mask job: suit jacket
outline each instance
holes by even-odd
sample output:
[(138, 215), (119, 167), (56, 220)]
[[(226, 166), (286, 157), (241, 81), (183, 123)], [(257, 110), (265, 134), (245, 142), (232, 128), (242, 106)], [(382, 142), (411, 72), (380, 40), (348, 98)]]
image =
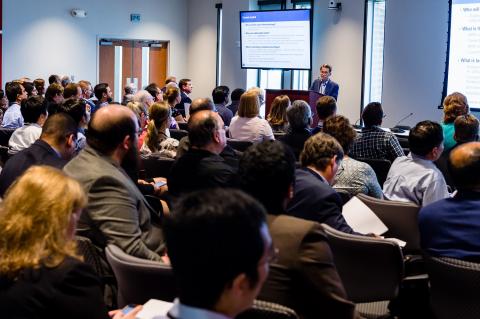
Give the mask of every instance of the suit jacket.
[(480, 262), (480, 209), (480, 192), (466, 191), (459, 191), (455, 197), (443, 199), (426, 206), (421, 209), (418, 216), (421, 243), (421, 247), (433, 256), (441, 256), (448, 257), (476, 262)]
[(188, 96), (187, 94), (182, 91), (181, 92), (181, 101), (179, 104), (175, 105), (175, 109), (179, 111), (182, 115), (184, 117), (186, 116), (185, 107), (185, 103), (191, 104), (192, 102), (192, 101)]
[(306, 129), (291, 131), (293, 130), (289, 130), (284, 136), (279, 137), (279, 140), (290, 148), (294, 154), (297, 160), (299, 160), (299, 158), (300, 154), (303, 149), (305, 141), (309, 138), (310, 138), (312, 134), (308, 128), (304, 128)]
[(73, 318), (79, 318), (105, 319), (109, 318), (103, 299), (100, 282), (90, 266), (72, 257), (67, 257), (59, 266), (52, 268), (42, 266), (37, 269), (23, 269), (16, 280), (0, 276), (0, 312), (3, 318)]
[[(330, 96), (335, 98), (338, 102), (339, 85), (335, 82), (331, 80), (329, 80), (326, 85), (324, 95)], [(310, 87), (310, 91), (320, 92), (321, 85), (321, 81), (320, 79), (316, 79), (312, 84)]]
[(39, 139), (26, 149), (22, 150), (7, 161), (0, 175), (0, 196), (3, 196), (7, 189), (14, 181), (18, 177), (26, 171), (30, 167), (34, 165), (46, 165), (61, 169), (67, 162), (59, 156), (51, 146), (43, 140)]
[(294, 195), (287, 208), (288, 214), (296, 217), (327, 224), (332, 227), (340, 231), (347, 233), (355, 233), (347, 223), (342, 215), (342, 201), (340, 197), (333, 188), (329, 185), (315, 172), (307, 168), (296, 169), (295, 185), (294, 188)]
[(88, 146), (64, 167), (65, 172), (80, 182), (88, 195), (88, 204), (80, 218), (77, 227), (77, 232), (81, 235), (89, 238), (101, 251), (109, 244), (115, 244), (128, 254), (141, 258), (160, 261), (163, 248), (163, 241), (160, 227), (151, 222), (152, 209), (135, 184), (128, 176), (126, 172), (108, 157), (101, 154)]
[(269, 230), (275, 247), (279, 249), (278, 260), (271, 265), (268, 277), (259, 295), (259, 299), (277, 303), (287, 306), (295, 310), (300, 317), (305, 319), (314, 318), (353, 318), (355, 314), (355, 305), (349, 301), (335, 266), (332, 254), (325, 233), (318, 223), (284, 215), (267, 215)]

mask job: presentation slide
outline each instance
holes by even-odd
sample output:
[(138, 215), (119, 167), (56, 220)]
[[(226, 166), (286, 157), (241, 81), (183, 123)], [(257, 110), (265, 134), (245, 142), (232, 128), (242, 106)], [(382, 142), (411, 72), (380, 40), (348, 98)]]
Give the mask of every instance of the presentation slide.
[(447, 93), (460, 92), (467, 96), (470, 107), (480, 109), (480, 1), (456, 0), (452, 0), (451, 17), (450, 46)]
[(241, 58), (242, 68), (281, 69), (310, 69), (311, 56), (310, 31), (310, 10), (284, 10), (282, 11), (262, 11), (240, 12), (241, 46)]

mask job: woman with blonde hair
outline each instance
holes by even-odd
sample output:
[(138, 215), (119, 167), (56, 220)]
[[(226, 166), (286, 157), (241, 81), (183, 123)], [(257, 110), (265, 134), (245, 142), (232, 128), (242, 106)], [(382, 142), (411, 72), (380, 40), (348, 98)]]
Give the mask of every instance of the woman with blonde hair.
[(133, 111), (137, 118), (140, 130), (138, 138), (138, 149), (140, 150), (143, 144), (143, 142), (147, 133), (146, 130), (147, 122), (148, 118), (148, 114), (145, 110), (145, 109), (142, 103), (138, 102), (129, 102), (126, 106), (131, 110)]
[(454, 139), (454, 135), (455, 131), (454, 124), (455, 119), (459, 116), (469, 114), (469, 109), (468, 102), (466, 96), (459, 92), (455, 92), (447, 96), (446, 96), (443, 102), (443, 113), (444, 111), (443, 121), (441, 124), (443, 130), (444, 138), (444, 146), (445, 150), (449, 150), (455, 146), (456, 142)]
[(175, 105), (179, 104), (181, 101), (181, 94), (180, 89), (172, 86), (167, 88), (164, 94), (164, 100), (168, 102), (168, 104), (172, 110), (172, 118), (175, 120), (171, 122), (170, 128), (174, 129), (178, 129), (178, 122), (182, 123), (186, 122), (184, 118), (180, 112), (176, 108), (175, 110)]
[(230, 137), (234, 139), (255, 142), (261, 142), (265, 140), (274, 140), (274, 137), (272, 129), (266, 120), (258, 117), (260, 105), (258, 93), (253, 91), (248, 91), (241, 96), (237, 115), (233, 117), (229, 129)]
[(155, 103), (150, 107), (149, 116), (150, 120), (147, 127), (147, 134), (144, 140), (144, 142), (140, 150), (141, 153), (147, 155), (154, 153), (169, 158), (175, 158), (177, 148), (179, 143), (176, 139), (170, 138), (167, 133), (169, 128), (172, 116), (172, 110), (168, 104), (164, 101)]
[(267, 120), (271, 127), (274, 133), (286, 133), (287, 131), (288, 120), (287, 119), (287, 109), (291, 103), (289, 97), (286, 95), (282, 95), (275, 97), (271, 105), (270, 111), (267, 117)]
[(45, 166), (33, 166), (26, 171), (7, 191), (0, 208), (0, 313), (12, 318), (108, 318), (106, 307), (104, 303), (99, 281), (91, 267), (83, 263), (77, 254), (74, 236), (77, 222), (87, 202), (87, 198), (80, 184), (57, 169)]

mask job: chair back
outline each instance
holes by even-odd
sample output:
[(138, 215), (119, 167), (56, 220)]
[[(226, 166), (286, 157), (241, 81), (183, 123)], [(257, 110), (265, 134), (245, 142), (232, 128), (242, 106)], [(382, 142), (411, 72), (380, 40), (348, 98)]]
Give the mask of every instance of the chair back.
[(143, 178), (166, 177), (168, 177), (171, 168), (175, 160), (170, 158), (153, 156), (141, 156), (141, 167), (146, 175), (141, 177)]
[(188, 123), (184, 122), (181, 122), (177, 123), (179, 127), (180, 130), (183, 130), (188, 131)]
[(390, 300), (397, 296), (404, 271), (403, 256), (402, 252), (397, 243), (388, 240), (349, 234), (339, 231), (325, 224), (322, 225), (327, 235), (333, 255), (335, 264), (348, 296), (350, 300), (357, 303)]
[(284, 132), (273, 132), (274, 138), (277, 140), (285, 136), (287, 134)]
[(342, 205), (345, 205), (352, 197), (352, 196), (347, 190), (343, 189), (336, 189), (334, 190), (338, 193), (342, 200)]
[(403, 250), (413, 253), (420, 253), (420, 237), (417, 219), (420, 207), (415, 204), (409, 202), (393, 201), (384, 200), (371, 197), (364, 194), (357, 194), (356, 196), (376, 214), (389, 229), (384, 235), (386, 237), (393, 237), (408, 242)]
[(106, 248), (106, 257), (112, 268), (118, 283), (118, 306), (123, 307), (128, 304), (143, 304), (150, 299), (158, 299), (166, 301), (172, 301), (177, 296), (176, 291), (172, 268), (157, 261), (147, 260), (128, 255), (115, 245), (108, 245)]
[(238, 315), (235, 319), (298, 319), (298, 317), (294, 310), (284, 306), (275, 303), (264, 301), (258, 300), (254, 300), (253, 306), (249, 309)]
[(358, 160), (366, 163), (370, 165), (375, 172), (379, 183), (383, 188), (383, 185), (386, 180), (389, 170), (391, 166), (391, 162), (389, 160), (383, 159), (375, 159), (359, 158), (355, 158)]
[(253, 142), (249, 141), (245, 141), (228, 138), (227, 139), (227, 145), (238, 151), (243, 152), (250, 146), (253, 145)]
[(441, 319), (459, 318), (466, 319), (480, 318), (480, 264), (446, 257), (439, 257), (425, 256), (427, 269), (430, 281), (430, 288), (431, 306), (436, 318)]
[(15, 130), (15, 129), (4, 128), (0, 128), (0, 145), (3, 146), (7, 146), (8, 148), (8, 143), (11, 136)]
[(170, 129), (170, 137), (175, 139), (179, 141), (183, 138), (183, 137), (188, 135), (188, 131), (181, 129)]

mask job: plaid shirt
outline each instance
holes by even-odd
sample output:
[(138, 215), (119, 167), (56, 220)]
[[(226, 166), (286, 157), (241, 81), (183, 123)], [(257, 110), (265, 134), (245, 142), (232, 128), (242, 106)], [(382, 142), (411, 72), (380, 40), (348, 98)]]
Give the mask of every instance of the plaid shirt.
[(368, 128), (363, 128), (361, 135), (354, 141), (349, 155), (355, 158), (385, 159), (392, 161), (393, 162), (398, 157), (405, 155), (401, 146), (400, 145), (398, 140), (393, 133), (385, 131), (375, 125), (374, 127)]

